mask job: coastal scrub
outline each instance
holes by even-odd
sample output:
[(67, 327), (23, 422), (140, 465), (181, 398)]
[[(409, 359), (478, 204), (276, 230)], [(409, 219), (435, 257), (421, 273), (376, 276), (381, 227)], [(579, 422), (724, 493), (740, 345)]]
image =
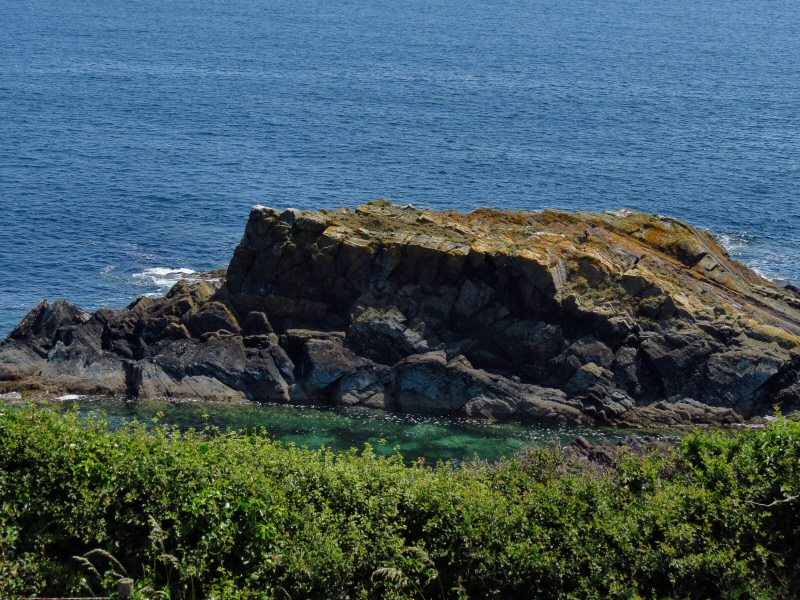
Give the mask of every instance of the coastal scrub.
[(671, 597), (788, 598), (797, 595), (800, 552), (800, 424), (780, 417), (764, 429), (690, 433), (679, 446), (614, 450), (604, 464), (587, 461), (562, 448), (536, 449), (499, 463), (405, 465), (401, 456), (377, 457), (370, 447), (341, 454), (299, 448), (270, 440), (265, 433), (249, 435), (213, 430), (180, 432), (174, 428), (131, 423), (112, 431), (102, 417), (84, 418), (42, 407), (0, 405), (0, 597), (110, 594), (121, 577), (133, 578), (137, 598), (502, 598), (559, 597), (592, 598)]

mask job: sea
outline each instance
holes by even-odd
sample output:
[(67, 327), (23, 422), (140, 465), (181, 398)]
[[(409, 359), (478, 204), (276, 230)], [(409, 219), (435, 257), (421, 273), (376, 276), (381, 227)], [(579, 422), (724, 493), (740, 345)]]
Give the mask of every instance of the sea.
[(87, 308), (123, 306), (141, 294), (164, 293), (180, 276), (226, 266), (254, 203), (304, 209), (349, 206), (380, 198), (427, 207), (598, 210), (626, 207), (678, 217), (715, 233), (733, 254), (769, 278), (800, 281), (800, 2), (793, 0), (379, 0), (0, 0), (0, 338), (6, 336), (28, 309), (43, 299), (67, 298)]
[(430, 465), (440, 461), (458, 464), (477, 460), (494, 462), (534, 447), (568, 446), (578, 435), (591, 443), (613, 445), (621, 443), (677, 443), (684, 432), (610, 429), (585, 429), (512, 423), (493, 423), (482, 419), (401, 413), (361, 408), (339, 408), (248, 403), (231, 405), (218, 403), (153, 401), (135, 402), (114, 398), (67, 396), (56, 405), (59, 410), (75, 412), (84, 418), (103, 418), (112, 430), (138, 421), (148, 427), (169, 427), (179, 431), (202, 430), (212, 434), (235, 431), (265, 436), (286, 445), (316, 449), (324, 447), (336, 452), (367, 449), (381, 456), (400, 454), (408, 464), (422, 459)]
[[(713, 232), (734, 256), (778, 283), (800, 282), (800, 2), (793, 0), (283, 0), (0, 0), (0, 340), (39, 300), (66, 298), (88, 309), (123, 306), (142, 294), (162, 294), (180, 278), (227, 265), (253, 204), (306, 209), (350, 206), (380, 198), (426, 207), (468, 210), (476, 208), (603, 210), (625, 207), (677, 217)], [(251, 407), (242, 413), (184, 406), (165, 410), (172, 423), (197, 424), (210, 411), (215, 423), (270, 425), (282, 439), (311, 445), (398, 444), (409, 454), (461, 459), (473, 452), (504, 453), (545, 434), (405, 416), (375, 416)], [(111, 419), (150, 418), (148, 406), (100, 403)]]

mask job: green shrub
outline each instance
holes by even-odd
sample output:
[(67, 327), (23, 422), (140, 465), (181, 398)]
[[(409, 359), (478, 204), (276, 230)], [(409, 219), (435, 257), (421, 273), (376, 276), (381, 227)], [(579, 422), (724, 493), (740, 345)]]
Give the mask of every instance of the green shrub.
[(654, 449), (644, 454), (620, 451), (613, 466), (602, 469), (577, 461), (559, 449), (542, 449), (496, 464), (406, 466), (401, 456), (377, 457), (370, 448), (343, 454), (302, 449), (270, 441), (267, 436), (206, 431), (182, 433), (170, 428), (131, 424), (111, 432), (103, 419), (84, 419), (45, 408), (0, 406), (0, 597), (110, 593), (121, 576), (134, 578), (138, 597), (195, 598), (483, 598), (794, 597), (798, 590), (797, 567), (800, 561), (800, 424), (781, 419), (762, 431), (693, 433), (679, 447)]

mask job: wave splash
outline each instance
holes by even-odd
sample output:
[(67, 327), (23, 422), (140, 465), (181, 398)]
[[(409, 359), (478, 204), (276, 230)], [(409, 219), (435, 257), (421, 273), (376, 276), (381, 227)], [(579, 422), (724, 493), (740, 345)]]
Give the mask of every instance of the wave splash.
[(163, 293), (167, 291), (181, 279), (199, 279), (199, 273), (192, 269), (186, 268), (153, 267), (131, 275), (131, 283), (140, 287), (157, 288), (157, 292), (152, 293)]

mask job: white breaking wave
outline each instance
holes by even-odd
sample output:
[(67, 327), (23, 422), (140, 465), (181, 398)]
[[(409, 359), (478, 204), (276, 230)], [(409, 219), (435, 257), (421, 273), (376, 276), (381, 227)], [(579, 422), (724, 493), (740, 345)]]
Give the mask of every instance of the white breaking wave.
[(132, 275), (132, 279), (141, 285), (158, 287), (160, 289), (169, 289), (181, 279), (194, 279), (197, 271), (187, 268), (177, 268), (155, 267), (146, 269), (141, 272)]
[(716, 235), (718, 241), (731, 255), (735, 256), (751, 245), (751, 241), (747, 233), (728, 234), (725, 233)]
[(790, 272), (793, 267), (791, 256), (780, 252), (770, 252), (762, 249), (757, 253), (753, 252), (755, 237), (746, 231), (716, 234), (716, 238), (732, 257), (743, 262), (758, 275), (779, 285), (791, 283), (793, 279), (785, 277), (785, 273)]

